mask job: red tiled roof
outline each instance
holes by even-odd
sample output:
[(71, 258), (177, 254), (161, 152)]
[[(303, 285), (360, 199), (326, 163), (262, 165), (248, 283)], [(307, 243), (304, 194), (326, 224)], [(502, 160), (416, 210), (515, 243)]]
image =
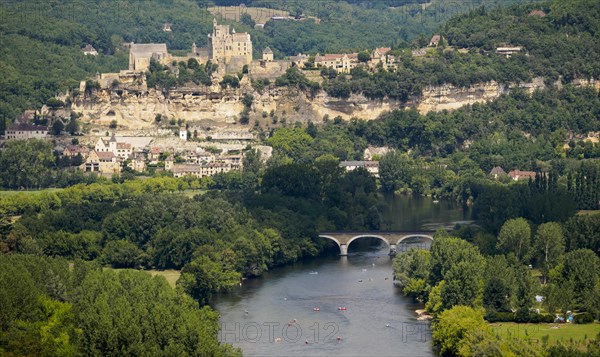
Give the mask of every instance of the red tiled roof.
[(513, 170), (508, 173), (508, 176), (512, 178), (523, 179), (535, 178), (536, 174), (535, 172), (531, 171), (527, 171)]
[(116, 156), (111, 152), (98, 152), (96, 153), (99, 158), (99, 159), (104, 160), (111, 160)]

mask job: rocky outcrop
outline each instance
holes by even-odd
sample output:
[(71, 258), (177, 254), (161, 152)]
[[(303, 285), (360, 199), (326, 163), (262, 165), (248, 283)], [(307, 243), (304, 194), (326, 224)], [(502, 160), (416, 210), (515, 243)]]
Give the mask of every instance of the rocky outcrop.
[[(546, 87), (542, 78), (537, 78), (530, 83), (524, 83), (507, 86), (493, 81), (464, 88), (447, 85), (427, 87), (419, 97), (414, 98), (408, 103), (391, 100), (370, 100), (361, 95), (354, 94), (348, 99), (332, 98), (322, 91), (313, 98), (303, 92), (292, 88), (271, 87), (261, 93), (255, 92), (244, 77), (241, 89), (222, 89), (217, 85), (209, 87), (180, 88), (165, 92), (155, 89), (148, 90), (136, 88), (103, 89), (88, 93), (83, 92), (72, 100), (71, 110), (83, 113), (83, 121), (93, 125), (108, 126), (114, 119), (120, 127), (133, 130), (155, 127), (155, 118), (159, 113), (165, 121), (172, 119), (181, 119), (189, 123), (206, 121), (225, 124), (237, 122), (240, 114), (244, 109), (241, 99), (245, 93), (253, 93), (254, 99), (251, 112), (251, 117), (258, 119), (273, 111), (281, 118), (285, 118), (289, 123), (310, 121), (319, 122), (326, 116), (333, 118), (339, 116), (344, 119), (357, 118), (365, 120), (375, 119), (384, 112), (408, 107), (414, 107), (423, 114), (431, 111), (452, 110), (471, 104), (491, 101), (508, 92), (515, 87), (523, 88), (530, 92)], [(600, 82), (593, 80), (579, 80), (573, 83), (579, 86), (592, 86), (600, 90)]]
[(425, 114), (431, 111), (454, 110), (466, 105), (471, 105), (475, 103), (481, 103), (493, 100), (510, 91), (510, 88), (517, 87), (523, 88), (531, 92), (537, 89), (541, 89), (546, 87), (542, 78), (537, 78), (530, 83), (524, 83), (507, 86), (493, 81), (479, 84), (464, 88), (460, 88), (448, 84), (440, 86), (431, 86), (424, 89), (421, 96), (417, 100), (417, 108), (420, 113)]

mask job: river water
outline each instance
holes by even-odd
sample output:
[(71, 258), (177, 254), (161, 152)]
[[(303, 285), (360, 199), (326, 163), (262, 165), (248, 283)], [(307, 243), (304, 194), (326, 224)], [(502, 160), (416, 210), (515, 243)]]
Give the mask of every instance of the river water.
[[(221, 324), (220, 341), (242, 348), (244, 356), (434, 356), (431, 344), (431, 334), (428, 323), (416, 320), (414, 310), (422, 307), (402, 295), (392, 284), (392, 270), (388, 246), (375, 239), (366, 238), (351, 243), (347, 257), (340, 257), (338, 252), (333, 251), (318, 258), (275, 269), (258, 278), (244, 281), (243, 285), (230, 293), (217, 296), (211, 304), (221, 313)], [(469, 219), (469, 213), (450, 203), (433, 203), (429, 200), (400, 197), (389, 201), (389, 209), (383, 214), (390, 228), (395, 230), (432, 229), (433, 225), (450, 226)]]

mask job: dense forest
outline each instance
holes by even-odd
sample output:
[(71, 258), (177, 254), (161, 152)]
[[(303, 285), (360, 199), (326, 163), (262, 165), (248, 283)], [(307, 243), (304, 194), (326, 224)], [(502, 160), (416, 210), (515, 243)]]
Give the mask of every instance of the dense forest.
[[(344, 98), (353, 93), (361, 93), (372, 99), (390, 98), (405, 101), (412, 97), (418, 97), (425, 86), (449, 83), (459, 87), (464, 87), (493, 80), (504, 84), (528, 82), (535, 77), (542, 77), (548, 85), (558, 80), (568, 84), (577, 79), (600, 78), (600, 41), (597, 35), (600, 30), (600, 4), (595, 1), (573, 1), (561, 2), (555, 1), (541, 3), (511, 6), (490, 11), (482, 7), (451, 19), (439, 30), (444, 40), (442, 45), (429, 51), (426, 57), (413, 57), (408, 49), (397, 49), (393, 52), (401, 59), (397, 71), (381, 71), (371, 74), (360, 68), (353, 69), (349, 75), (335, 75), (325, 70), (326, 82), (323, 86), (330, 95)], [(509, 58), (495, 53), (496, 47), (518, 46), (523, 49)], [(467, 49), (467, 53), (460, 53), (457, 49)]]
[[(565, 227), (553, 222), (542, 224), (532, 230), (526, 220), (520, 218), (506, 221), (498, 235), (497, 244), (489, 255), (481, 254), (478, 246), (462, 239), (448, 236), (446, 232), (438, 232), (430, 250), (412, 250), (395, 258), (394, 263), (395, 280), (405, 294), (424, 303), (427, 310), (434, 316), (432, 336), (442, 355), (476, 355), (475, 351), (484, 355), (512, 355), (543, 356), (586, 355), (582, 350), (593, 356), (600, 352), (600, 336), (588, 336), (577, 344), (548, 345), (547, 340), (541, 344), (524, 339), (499, 337), (486, 322), (555, 322), (555, 312), (566, 315), (575, 311), (574, 323), (591, 323), (598, 316), (600, 303), (600, 257), (589, 249), (565, 249)], [(532, 262), (541, 268), (543, 283), (532, 275), (528, 262)], [(536, 295), (544, 296), (542, 304), (536, 302)]]

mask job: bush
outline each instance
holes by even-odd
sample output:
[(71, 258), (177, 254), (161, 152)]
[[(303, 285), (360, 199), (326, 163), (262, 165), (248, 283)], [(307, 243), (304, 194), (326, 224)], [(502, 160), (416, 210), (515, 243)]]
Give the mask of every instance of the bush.
[(592, 314), (588, 312), (587, 312), (575, 315), (574, 316), (574, 322), (577, 324), (585, 324), (592, 323), (594, 320), (594, 318)]
[(531, 313), (518, 319), (515, 313), (509, 312), (502, 312), (488, 311), (485, 316), (486, 321), (491, 323), (500, 322), (508, 322), (531, 323), (550, 323), (554, 322), (554, 316), (547, 314), (543, 314)]
[(491, 312), (486, 313), (485, 319), (489, 322), (491, 323), (498, 322), (511, 322), (515, 321), (515, 314), (511, 312), (501, 312), (489, 311)]

